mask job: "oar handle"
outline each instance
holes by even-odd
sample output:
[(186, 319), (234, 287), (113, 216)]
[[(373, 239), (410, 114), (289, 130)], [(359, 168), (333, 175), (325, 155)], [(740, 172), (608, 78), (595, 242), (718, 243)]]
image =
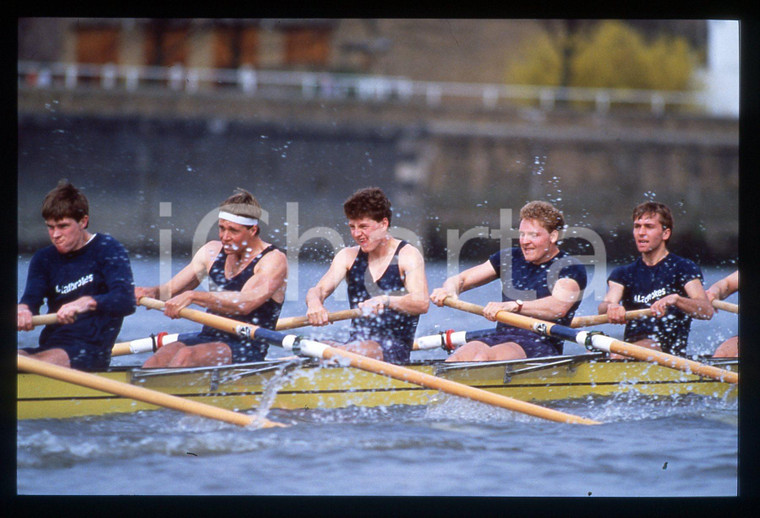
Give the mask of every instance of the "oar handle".
[(155, 405), (222, 421), (241, 426), (247, 426), (260, 421), (263, 427), (286, 426), (258, 417), (254, 417), (183, 398), (137, 386), (131, 385), (96, 375), (48, 363), (18, 354), (18, 369), (62, 381), (121, 396)]
[(32, 316), (32, 326), (51, 325), (57, 323), (57, 313), (49, 313), (44, 315), (38, 315)]
[[(570, 327), (575, 328), (605, 324), (610, 323), (607, 314), (598, 315), (580, 316), (573, 318)], [(645, 309), (633, 310), (625, 312), (625, 320), (627, 321), (652, 316), (652, 311), (649, 307)]]
[[(298, 316), (294, 317), (280, 318), (277, 323), (276, 328), (278, 331), (291, 329), (310, 325), (307, 316)], [(345, 310), (334, 312), (328, 314), (328, 321), (333, 322), (350, 319), (359, 318), (363, 316), (362, 310), (357, 308), (353, 309)]]
[(712, 302), (713, 307), (719, 310), (722, 310), (738, 314), (739, 312), (739, 308), (738, 304), (731, 303), (720, 300), (714, 299)]

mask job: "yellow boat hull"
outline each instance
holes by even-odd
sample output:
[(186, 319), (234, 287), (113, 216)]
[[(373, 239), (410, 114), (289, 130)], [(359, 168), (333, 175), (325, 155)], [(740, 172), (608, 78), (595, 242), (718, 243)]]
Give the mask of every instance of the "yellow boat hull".
[[(353, 406), (425, 405), (433, 402), (441, 395), (436, 391), (349, 367), (320, 366), (310, 361), (302, 364), (291, 362), (268, 362), (211, 368), (146, 370), (140, 369), (117, 369), (97, 374), (119, 381), (237, 411), (246, 411), (265, 406), (281, 409), (339, 408)], [(434, 362), (411, 364), (411, 368), (524, 401), (543, 402), (613, 395), (633, 391), (646, 396), (677, 396), (692, 394), (718, 398), (735, 397), (738, 386), (685, 373), (646, 362), (601, 359), (596, 354), (504, 362), (457, 364)], [(32, 374), (18, 373), (18, 419), (60, 418), (153, 410), (155, 406)], [(720, 368), (737, 371), (738, 360), (720, 362)]]

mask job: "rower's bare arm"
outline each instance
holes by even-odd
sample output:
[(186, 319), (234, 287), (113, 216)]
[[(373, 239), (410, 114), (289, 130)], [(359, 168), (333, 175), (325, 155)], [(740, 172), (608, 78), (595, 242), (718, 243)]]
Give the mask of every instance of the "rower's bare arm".
[(286, 254), (276, 250), (264, 255), (254, 268), (254, 274), (244, 285), (240, 291), (192, 292), (193, 301), (199, 305), (227, 315), (246, 315), (253, 311), (271, 298), (278, 302), (284, 302), (288, 269)]
[(186, 291), (195, 289), (207, 275), (214, 258), (215, 258), (221, 248), (221, 242), (217, 241), (211, 241), (203, 246), (194, 256), (191, 262), (167, 282), (161, 285), (149, 287), (135, 287), (135, 295), (137, 300), (144, 296), (155, 298), (166, 301)]
[(697, 319), (707, 320), (711, 319), (714, 313), (714, 309), (705, 292), (702, 282), (698, 279), (693, 279), (687, 283), (684, 287), (688, 297), (679, 297), (676, 305), (683, 311)]
[(625, 323), (625, 309), (620, 303), (624, 293), (624, 286), (618, 283), (612, 281), (608, 281), (608, 290), (603, 300), (598, 307), (598, 314), (607, 314), (609, 322), (614, 323)]
[(582, 296), (582, 290), (575, 280), (568, 278), (562, 278), (557, 280), (553, 288), (550, 296), (534, 300), (525, 301), (520, 313), (541, 319), (553, 321), (566, 315), (572, 307)]
[(655, 317), (660, 318), (666, 315), (668, 306), (674, 306), (690, 316), (698, 319), (707, 320), (711, 318), (714, 313), (712, 306), (699, 279), (693, 279), (684, 285), (687, 296), (682, 296), (678, 294), (674, 293), (667, 295), (657, 300), (651, 305), (651, 309)]
[[(348, 248), (344, 248), (337, 253), (332, 262), (328, 270), (316, 285), (308, 290), (306, 295), (307, 315), (310, 325), (324, 325), (329, 324), (328, 313), (324, 306), (324, 302), (334, 291), (337, 287), (345, 278), (350, 266), (349, 260), (350, 258), (352, 263), (357, 253), (351, 254), (352, 249)], [(353, 254), (353, 258), (349, 257)]]
[(445, 298), (451, 296), (456, 298), (460, 293), (498, 279), (499, 273), (495, 271), (491, 263), (487, 260), (482, 264), (475, 266), (446, 279), (441, 288), (436, 288), (431, 294), (430, 299), (435, 305), (442, 306)]
[(722, 300), (739, 290), (739, 273), (738, 270), (711, 285), (706, 291), (709, 300)]
[(429, 307), (428, 286), (425, 271), (424, 258), (417, 248), (407, 244), (399, 253), (399, 269), (404, 278), (404, 283), (407, 293), (401, 296), (396, 296), (392, 295), (388, 297), (387, 304), (389, 308), (409, 314), (414, 315), (419, 315), (427, 312)]

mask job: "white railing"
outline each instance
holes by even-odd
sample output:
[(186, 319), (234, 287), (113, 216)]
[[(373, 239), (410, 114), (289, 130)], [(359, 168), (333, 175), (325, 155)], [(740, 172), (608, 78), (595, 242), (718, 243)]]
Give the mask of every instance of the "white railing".
[(59, 88), (71, 90), (82, 87), (132, 91), (154, 88), (162, 88), (191, 94), (222, 89), (236, 90), (244, 95), (257, 96), (264, 98), (296, 96), (309, 99), (355, 99), (366, 102), (422, 102), (433, 107), (456, 101), (473, 101), (487, 109), (515, 102), (534, 104), (545, 110), (552, 110), (558, 102), (583, 103), (593, 107), (599, 113), (606, 113), (612, 105), (633, 105), (648, 106), (653, 114), (662, 114), (668, 106), (688, 107), (703, 111), (706, 101), (702, 92), (682, 92), (586, 88), (564, 88), (540, 86), (417, 81), (402, 77), (286, 71), (258, 70), (247, 67), (236, 69), (188, 68), (182, 66), (162, 67), (118, 65), (111, 64), (101, 65), (19, 61), (18, 66), (18, 88), (46, 89)]

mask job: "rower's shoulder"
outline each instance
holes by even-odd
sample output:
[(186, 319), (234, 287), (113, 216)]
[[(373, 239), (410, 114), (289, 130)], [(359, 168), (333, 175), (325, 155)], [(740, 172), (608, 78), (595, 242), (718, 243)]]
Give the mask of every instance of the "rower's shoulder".
[(270, 244), (266, 243), (262, 251), (262, 255), (259, 262), (272, 263), (287, 263), (287, 256), (285, 252), (275, 245)]
[(417, 260), (424, 260), (423, 254), (417, 247), (412, 244), (408, 242), (404, 242), (399, 251), (399, 258), (401, 259), (405, 258)]
[(333, 259), (333, 262), (342, 262), (350, 264), (354, 262), (358, 255), (360, 251), (360, 247), (357, 245), (353, 246), (348, 246), (341, 249), (336, 253)]

